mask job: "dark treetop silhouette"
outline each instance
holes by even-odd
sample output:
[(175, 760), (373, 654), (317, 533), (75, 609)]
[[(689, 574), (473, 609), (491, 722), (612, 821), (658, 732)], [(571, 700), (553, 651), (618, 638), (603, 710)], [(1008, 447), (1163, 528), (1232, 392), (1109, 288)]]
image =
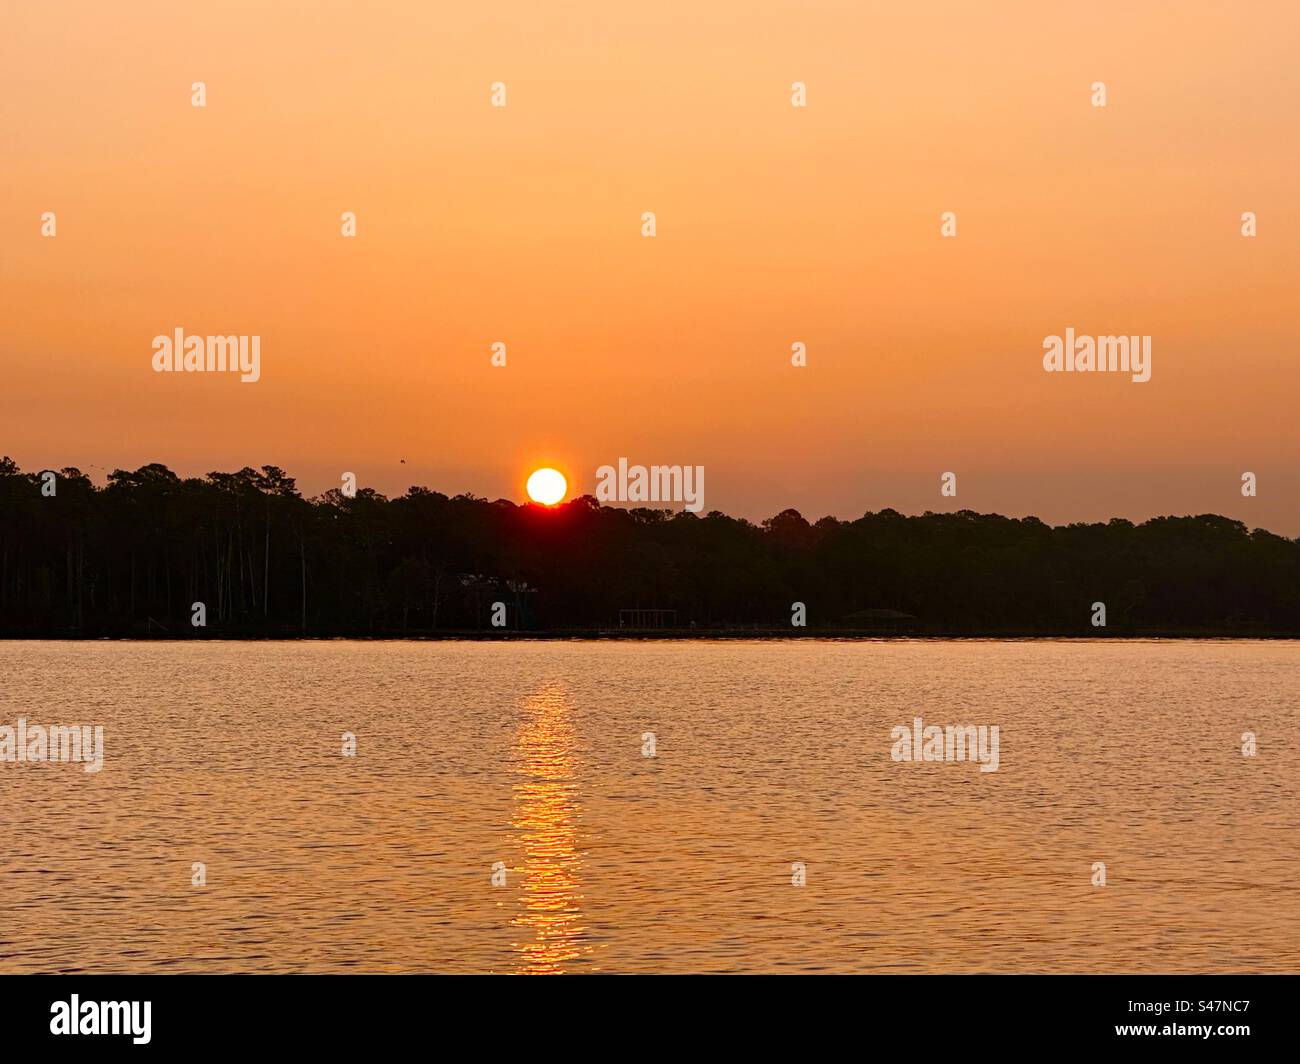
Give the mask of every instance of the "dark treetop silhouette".
[[(507, 632), (619, 631), (619, 613), (705, 634), (756, 630), (791, 635), (880, 630), (935, 634), (1179, 634), (1292, 635), (1300, 633), (1300, 543), (1214, 515), (1051, 527), (1040, 521), (963, 512), (906, 517), (889, 509), (848, 522), (825, 517), (812, 525), (791, 509), (757, 525), (723, 515), (603, 507), (585, 496), (552, 509), (438, 493), (418, 486), (391, 501), (368, 489), (304, 500), (291, 477), (271, 466), (184, 480), (160, 464), (112, 473), (102, 489), (71, 467), (51, 481), (0, 458), (0, 634), (11, 636), (223, 636), (503, 634), (489, 625), (494, 602), (506, 603)], [(791, 627), (792, 604), (806, 604), (808, 627)], [(1092, 627), (1092, 603), (1106, 603), (1107, 628)], [(193, 604), (202, 602), (207, 627), (192, 626)]]

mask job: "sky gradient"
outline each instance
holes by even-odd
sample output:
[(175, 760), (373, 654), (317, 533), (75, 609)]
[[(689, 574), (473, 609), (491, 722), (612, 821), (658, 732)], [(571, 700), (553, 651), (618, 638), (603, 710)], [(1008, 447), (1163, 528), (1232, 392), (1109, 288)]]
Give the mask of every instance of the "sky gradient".
[[(108, 470), (159, 461), (186, 475), (276, 463), (310, 495), (337, 486), (344, 470), (388, 495), (412, 485), (520, 500), (529, 470), (555, 464), (586, 494), (604, 463), (704, 465), (708, 508), (758, 519), (793, 506), (809, 518), (964, 508), (1064, 521), (1212, 512), (1300, 536), (1300, 208), (1300, 69), (1294, 61), (1300, 10), (1294, 3), (907, 4), (671, 3), (625, 11), (598, 4), (222, 4), (181, 11), (162, 3), (5, 3), (0, 13), (0, 448), (27, 470), (77, 465), (101, 483)], [(152, 372), (152, 337), (175, 330), (261, 336), (261, 381)], [(1044, 373), (1042, 339), (1070, 327), (1082, 334), (1150, 334), (1153, 378)], [(941, 212), (957, 212), (957, 238), (940, 237)], [(958, 498), (939, 496), (943, 472), (958, 474)], [(1240, 496), (1242, 472), (1258, 474), (1258, 498)], [(357, 213), (357, 237), (340, 237), (341, 212)], [(806, 82), (808, 107), (791, 107), (791, 82)], [(658, 235), (641, 237), (641, 212), (656, 211)], [(207, 107), (191, 107), (191, 82), (207, 83)], [(1257, 213), (1258, 236), (1241, 236), (1241, 212)], [(508, 344), (506, 368), (489, 364), (492, 342)], [(57, 237), (41, 237), (43, 211), (57, 212)], [(807, 344), (808, 366), (789, 365), (793, 342)], [(1091, 106), (1092, 82), (1106, 82), (1107, 107)], [(507, 85), (507, 107), (489, 105), (495, 81)]]

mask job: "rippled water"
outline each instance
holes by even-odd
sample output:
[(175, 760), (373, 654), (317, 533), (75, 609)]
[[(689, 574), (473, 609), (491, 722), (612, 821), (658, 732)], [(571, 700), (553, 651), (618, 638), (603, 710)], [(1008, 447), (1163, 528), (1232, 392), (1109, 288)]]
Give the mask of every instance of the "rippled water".
[[(1294, 971), (1300, 968), (1300, 844), (1297, 781), (1300, 644), (1279, 642), (750, 642), (614, 643), (0, 643), (0, 722), (103, 724), (107, 754), (99, 774), (72, 764), (0, 764), (0, 971), (347, 971), (561, 972), (752, 971)], [(972, 763), (894, 763), (889, 730), (918, 716), (928, 723), (999, 725), (1000, 771), (982, 774)], [(1258, 735), (1258, 757), (1242, 757), (1242, 732)], [(356, 734), (357, 757), (341, 756), (342, 733)], [(1107, 886), (1092, 886), (1094, 862), (1106, 863)], [(792, 886), (793, 863), (805, 863), (807, 886)], [(657, 757), (642, 756), (644, 732), (654, 732)], [(206, 886), (192, 885), (194, 862), (206, 865)]]

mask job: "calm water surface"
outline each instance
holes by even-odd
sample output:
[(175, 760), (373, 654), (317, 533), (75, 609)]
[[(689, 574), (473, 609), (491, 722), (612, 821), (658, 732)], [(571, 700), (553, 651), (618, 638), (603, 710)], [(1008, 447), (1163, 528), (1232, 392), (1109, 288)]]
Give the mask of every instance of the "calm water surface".
[[(633, 643), (0, 643), (0, 722), (103, 724), (107, 759), (98, 775), (71, 764), (0, 764), (0, 971), (405, 971), (506, 972), (813, 971), (1300, 971), (1299, 644), (1286, 642), (751, 642)], [(932, 723), (999, 725), (1001, 770), (982, 775), (973, 764), (893, 763), (889, 730), (918, 716)], [(1241, 734), (1258, 734), (1258, 757), (1242, 757)], [(340, 756), (342, 733), (356, 733), (357, 757)], [(207, 865), (207, 886), (191, 886), (193, 862)], [(807, 886), (791, 886), (792, 863), (806, 864)], [(641, 755), (645, 731), (656, 733), (657, 758)], [(1107, 864), (1107, 886), (1090, 885), (1096, 861)], [(506, 886), (491, 885), (493, 863), (504, 862)]]

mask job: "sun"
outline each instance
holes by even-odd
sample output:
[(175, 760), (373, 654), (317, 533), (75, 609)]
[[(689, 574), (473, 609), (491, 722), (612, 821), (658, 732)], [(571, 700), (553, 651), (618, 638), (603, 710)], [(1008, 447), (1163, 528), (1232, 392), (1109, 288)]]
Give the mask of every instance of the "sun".
[(540, 468), (531, 473), (527, 481), (526, 490), (530, 499), (542, 505), (553, 506), (563, 500), (567, 492), (567, 483), (565, 477), (558, 471), (552, 468)]

